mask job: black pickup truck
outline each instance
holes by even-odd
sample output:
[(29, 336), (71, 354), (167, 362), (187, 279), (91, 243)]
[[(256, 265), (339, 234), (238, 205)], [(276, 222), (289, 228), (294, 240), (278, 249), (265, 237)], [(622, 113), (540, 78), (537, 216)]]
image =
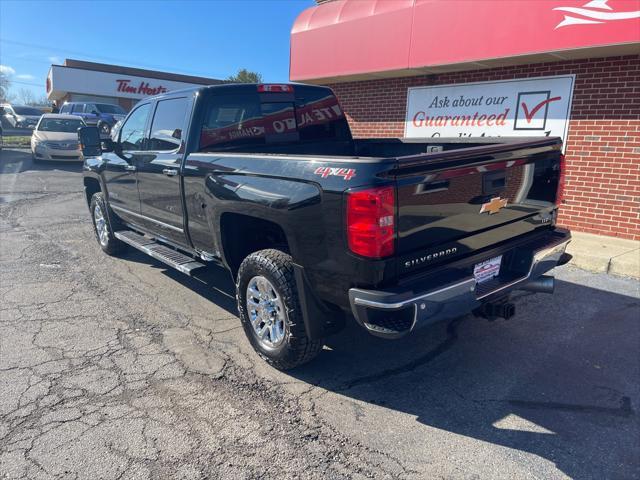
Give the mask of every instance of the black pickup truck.
[(561, 142), (559, 138), (427, 139), (353, 139), (342, 109), (329, 88), (297, 84), (246, 84), (214, 86), (173, 92), (140, 101), (109, 140), (101, 140), (96, 127), (84, 127), (78, 132), (84, 155), (84, 186), (99, 245), (107, 254), (116, 254), (128, 244), (191, 276), (212, 264), (224, 266), (234, 278), (240, 320), (252, 345), (264, 359), (282, 370), (310, 361), (322, 348), (324, 338), (338, 331), (351, 316), (372, 335), (394, 339), (433, 322), (474, 312), (485, 317), (511, 317), (515, 308), (508, 295), (517, 289), (552, 293), (554, 278), (542, 274), (571, 258), (564, 252), (571, 233), (555, 226), (564, 183)]

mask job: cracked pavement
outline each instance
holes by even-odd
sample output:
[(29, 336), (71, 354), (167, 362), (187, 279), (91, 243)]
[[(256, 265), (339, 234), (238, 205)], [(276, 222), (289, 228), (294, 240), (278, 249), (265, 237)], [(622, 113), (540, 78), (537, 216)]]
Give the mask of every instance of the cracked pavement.
[(96, 243), (81, 189), (80, 165), (32, 164), (27, 151), (0, 151), (0, 478), (50, 479), (241, 478), (640, 478), (640, 323), (640, 295), (638, 282), (564, 267), (557, 270), (558, 284), (555, 296), (522, 294), (517, 302), (518, 315), (510, 321), (489, 322), (469, 316), (431, 327), (397, 342), (376, 339), (351, 324), (341, 335), (328, 339), (325, 349), (314, 363), (284, 374), (261, 363), (246, 340), (235, 313), (234, 289), (225, 271), (213, 269), (197, 279), (188, 278), (133, 250), (115, 259), (103, 254)]

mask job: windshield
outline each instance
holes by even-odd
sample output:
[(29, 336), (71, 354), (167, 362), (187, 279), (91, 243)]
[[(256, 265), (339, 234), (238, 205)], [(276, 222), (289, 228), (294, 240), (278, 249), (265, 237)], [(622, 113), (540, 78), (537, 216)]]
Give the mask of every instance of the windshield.
[(35, 108), (22, 106), (14, 106), (13, 109), (16, 114), (21, 115), (35, 115), (39, 116), (42, 115), (42, 111), (39, 110)]
[(63, 132), (70, 133), (75, 133), (81, 127), (85, 126), (85, 124), (82, 120), (76, 119), (66, 119), (50, 118), (46, 118), (41, 120), (38, 131)]
[(124, 109), (117, 105), (107, 104), (97, 104), (96, 106), (101, 113), (114, 114), (126, 115), (126, 113)]

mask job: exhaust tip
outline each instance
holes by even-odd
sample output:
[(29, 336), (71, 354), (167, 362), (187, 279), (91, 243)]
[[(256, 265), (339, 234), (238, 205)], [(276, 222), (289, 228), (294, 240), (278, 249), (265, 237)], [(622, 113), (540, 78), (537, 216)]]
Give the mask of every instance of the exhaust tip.
[(546, 293), (550, 294), (554, 292), (555, 286), (555, 278), (552, 276), (542, 276), (525, 284), (519, 289), (539, 293)]

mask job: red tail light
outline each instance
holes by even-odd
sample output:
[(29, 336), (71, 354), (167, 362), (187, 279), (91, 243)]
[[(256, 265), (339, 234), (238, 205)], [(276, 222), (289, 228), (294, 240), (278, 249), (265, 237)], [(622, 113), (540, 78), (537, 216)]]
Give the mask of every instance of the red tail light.
[(347, 209), (346, 216), (348, 247), (354, 253), (371, 258), (382, 258), (394, 254), (395, 216), (395, 192), (392, 186), (347, 192)]
[(565, 180), (566, 172), (566, 164), (565, 155), (561, 153), (560, 158), (560, 162), (559, 167), (560, 169), (558, 179), (558, 183), (556, 195), (556, 204), (559, 205), (564, 202), (564, 196), (565, 186), (566, 178)]
[(278, 93), (293, 93), (293, 86), (286, 84), (259, 84), (257, 87), (257, 91), (261, 93), (269, 92)]

